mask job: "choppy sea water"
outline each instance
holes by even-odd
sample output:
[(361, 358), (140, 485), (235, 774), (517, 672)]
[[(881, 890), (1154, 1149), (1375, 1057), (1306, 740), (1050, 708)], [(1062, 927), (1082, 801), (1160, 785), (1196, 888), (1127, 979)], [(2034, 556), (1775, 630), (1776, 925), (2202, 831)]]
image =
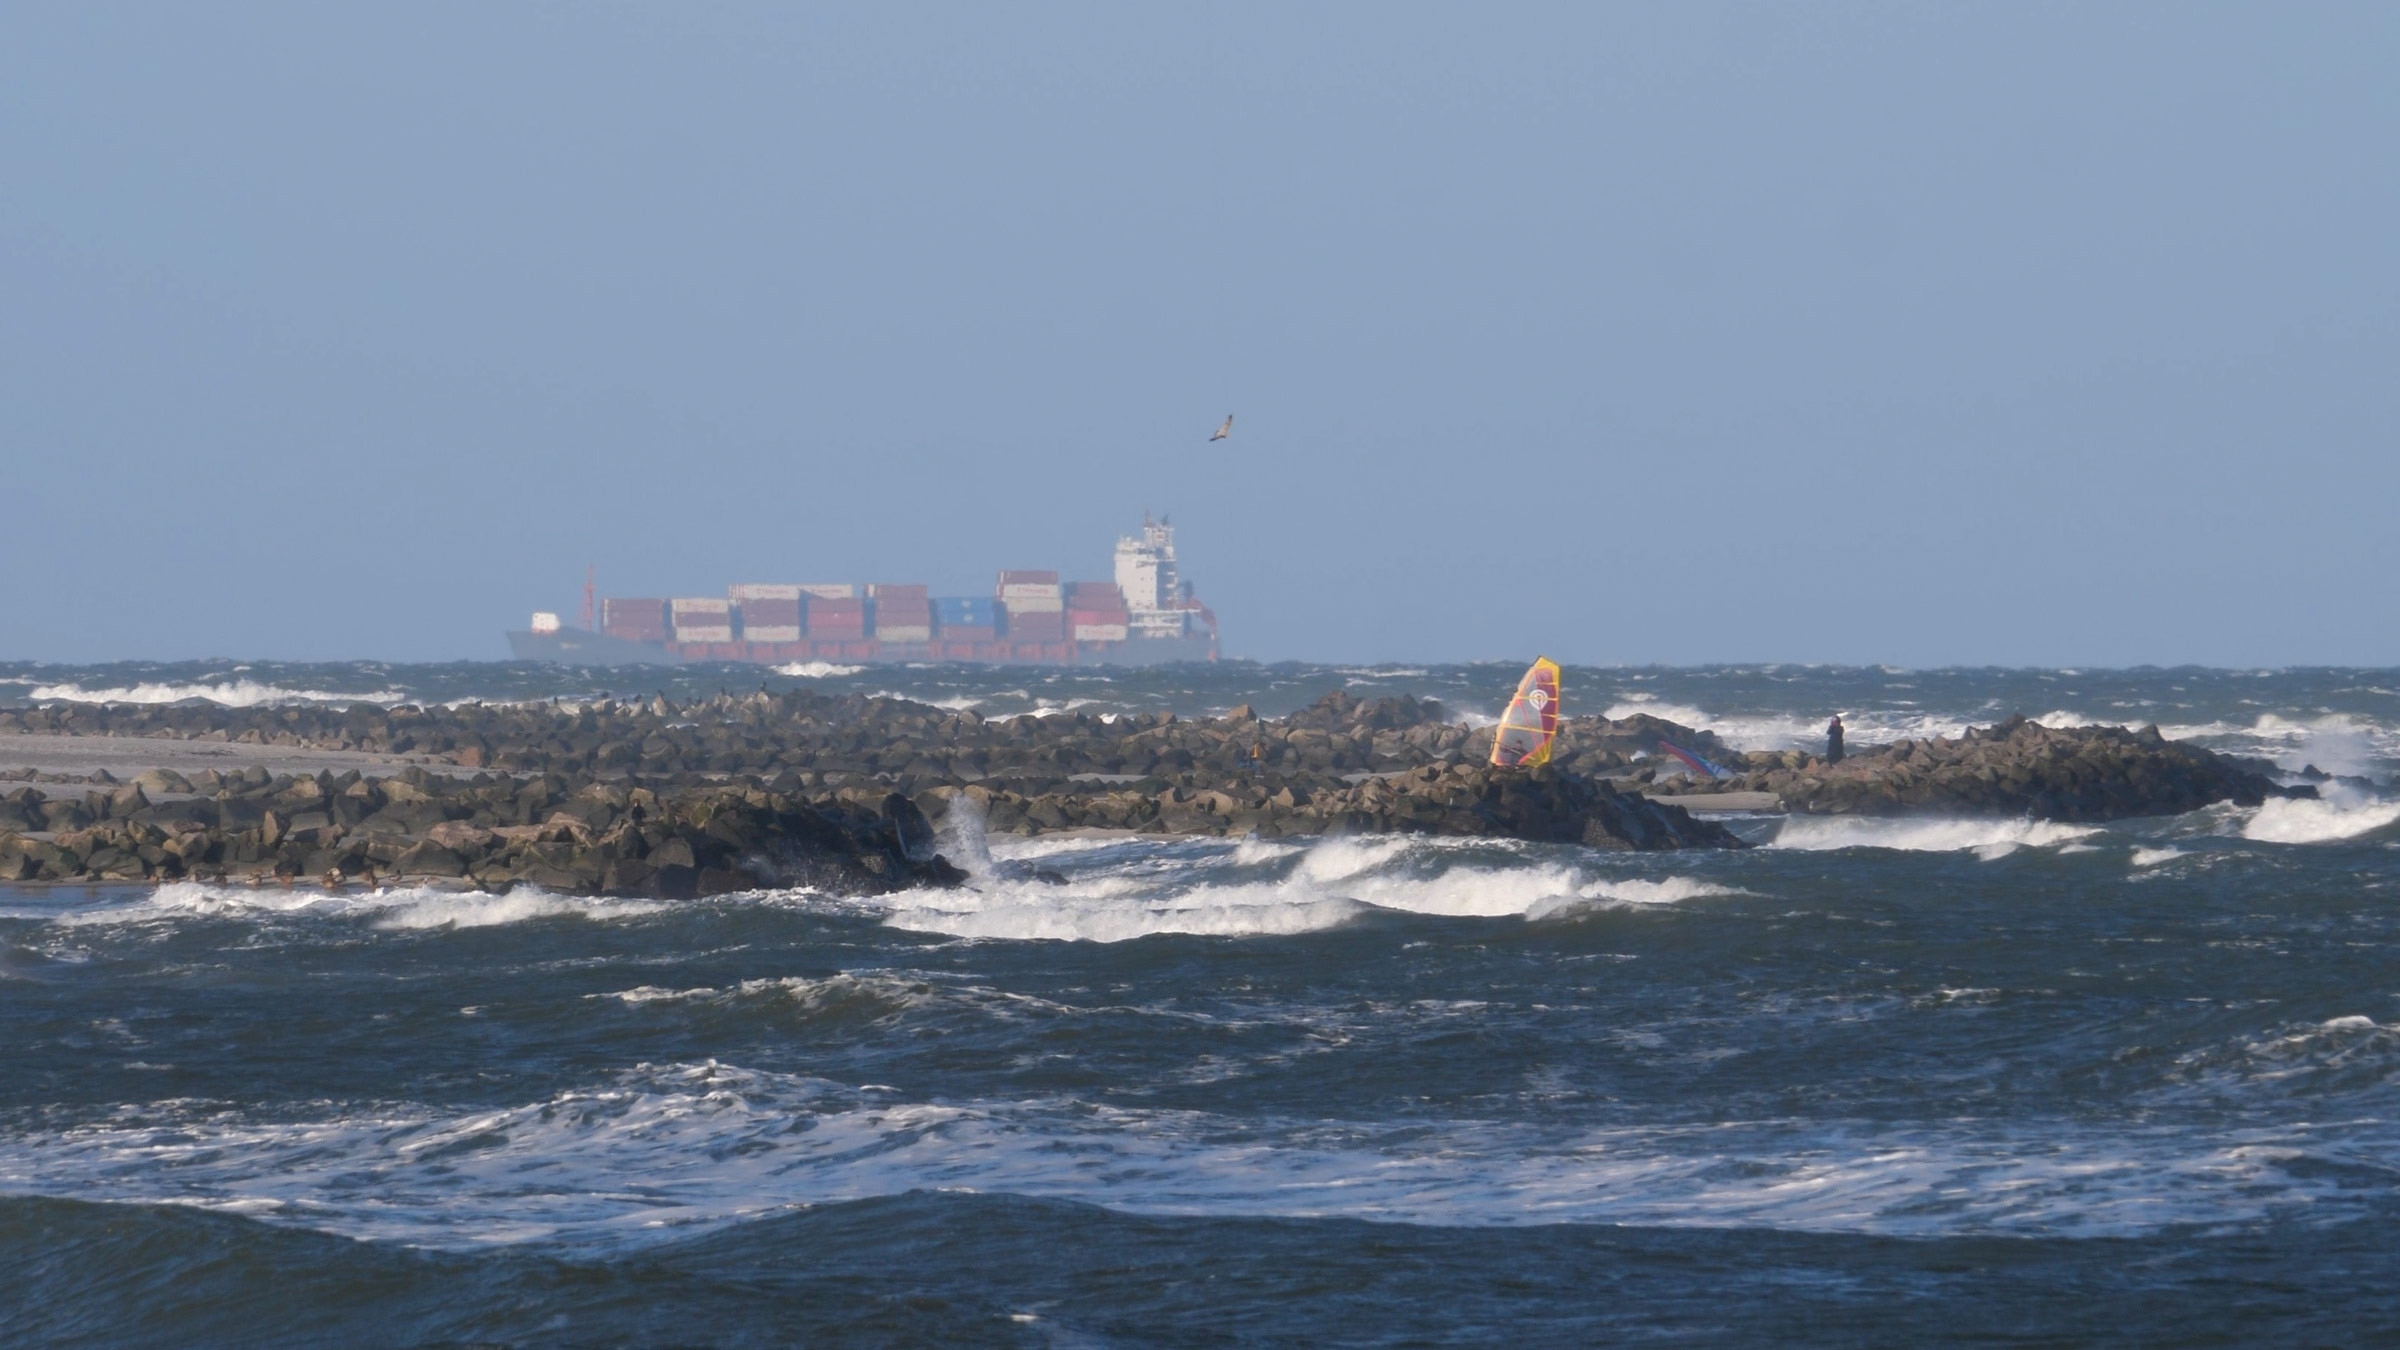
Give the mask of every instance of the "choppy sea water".
[[(2029, 715), (2127, 722), (2346, 777), (2324, 799), (2085, 828), (2012, 821), (1738, 820), (1756, 851), (1649, 857), (1470, 841), (1171, 842), (950, 838), (976, 885), (867, 901), (776, 891), (683, 904), (406, 890), (346, 894), (202, 887), (0, 893), (0, 1327), (7, 1340), (1145, 1344), (1423, 1342), (2121, 1340), (2155, 1343), (2368, 1342), (2400, 1333), (2400, 831), (2400, 671), (1901, 671), (1786, 668), (1568, 671), (1570, 710), (1642, 707), (1755, 747), (1801, 743), (1838, 710), (1858, 742)], [(1227, 666), (1121, 675), (862, 669), (765, 677), (1003, 710), (1298, 707), (1330, 687), (1427, 694), (1488, 714), (1515, 670)], [(0, 697), (494, 699), (755, 687), (754, 669), (653, 672), (644, 683), (519, 666), (0, 667)]]

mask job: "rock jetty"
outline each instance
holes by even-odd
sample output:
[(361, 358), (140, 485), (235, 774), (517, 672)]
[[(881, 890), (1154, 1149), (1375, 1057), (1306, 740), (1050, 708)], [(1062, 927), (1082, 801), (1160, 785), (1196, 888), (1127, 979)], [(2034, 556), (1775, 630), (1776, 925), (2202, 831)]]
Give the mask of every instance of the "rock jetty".
[(2267, 775), (2273, 766), (2224, 756), (2165, 738), (2154, 725), (2135, 732), (2112, 726), (2050, 728), (2019, 715), (1989, 728), (1970, 729), (1957, 738), (1919, 739), (1857, 750), (1838, 764), (1796, 753), (1741, 756), (1749, 771), (1724, 779), (1696, 781), (1682, 791), (1693, 793), (1759, 791), (1775, 793), (1787, 811), (1815, 814), (2025, 816), (2043, 820), (2093, 822), (2185, 812), (2223, 801), (2254, 806), (2272, 796), (2316, 797), (2313, 786), (2281, 787)]
[[(1021, 791), (1054, 791), (1089, 775), (1215, 779), (1240, 771), (1302, 782), (1485, 759), (1491, 732), (1456, 723), (1437, 702), (1407, 697), (1359, 700), (1339, 690), (1290, 717), (1267, 720), (1246, 706), (1216, 718), (1182, 719), (1171, 714), (984, 717), (897, 699), (794, 691), (718, 697), (681, 706), (663, 697), (562, 706), (551, 703), (384, 707), (53, 704), (0, 711), (0, 769), (8, 733), (181, 739), (234, 746), (351, 751), (437, 760), (459, 768), (674, 784), (738, 778), (814, 785), (868, 778), (912, 793), (947, 783), (1004, 782)], [(1598, 776), (1632, 773), (1666, 735), (1717, 757), (1734, 753), (1711, 736), (1653, 718), (1571, 719), (1563, 728), (1552, 762), (1563, 771)]]
[[(136, 779), (0, 771), (26, 785), (0, 800), (0, 881), (125, 881), (179, 878), (447, 878), (475, 885), (676, 896), (800, 882), (850, 894), (957, 881), (959, 872), (933, 851), (933, 829), (962, 809), (996, 832), (1094, 831), (1268, 837), (1405, 831), (1648, 850), (1743, 846), (1723, 825), (1644, 794), (1770, 793), (1786, 810), (1833, 814), (1949, 813), (2092, 821), (2313, 792), (2278, 787), (2259, 766), (2166, 740), (2156, 729), (2046, 728), (2021, 718), (1959, 737), (1862, 748), (1838, 766), (1801, 753), (1739, 753), (1706, 732), (1649, 717), (1570, 719), (1548, 767), (1530, 772), (1494, 770), (1483, 762), (1491, 732), (1452, 721), (1438, 703), (1407, 697), (1360, 700), (1339, 691), (1288, 717), (1064, 714), (997, 719), (890, 698), (765, 691), (678, 704), (666, 699), (432, 707), (39, 706), (0, 710), (0, 769), (9, 763), (9, 738), (110, 737), (109, 744), (244, 748), (257, 757), (337, 751), (389, 764), (389, 771), (147, 773)], [(1726, 780), (1663, 777), (1662, 738), (1742, 770)]]
[(106, 793), (50, 796), (28, 786), (0, 799), (0, 881), (291, 880), (454, 879), (497, 890), (522, 881), (560, 892), (693, 896), (770, 885), (810, 885), (850, 895), (957, 882), (964, 876), (934, 852), (932, 826), (906, 795), (853, 789), (808, 798), (731, 785), (663, 796), (647, 788), (595, 782), (576, 787), (557, 777), (459, 779), (412, 769), (379, 781), (359, 775), (277, 776), (255, 769), (232, 777), (192, 779), (158, 770)]
[(1342, 833), (1412, 833), (1570, 843), (1605, 849), (1648, 850), (1745, 847), (1743, 842), (1720, 824), (1695, 817), (1686, 809), (1615, 789), (1608, 781), (1550, 767), (1523, 772), (1473, 764), (1440, 764), (1313, 790), (1245, 775), (1208, 788), (1170, 786), (1154, 793), (1137, 784), (1116, 791), (1052, 792), (1029, 796), (978, 786), (936, 788), (927, 795), (929, 813), (940, 819), (964, 803), (981, 815), (987, 829), (1018, 833), (1092, 829), (1188, 835), (1285, 837)]

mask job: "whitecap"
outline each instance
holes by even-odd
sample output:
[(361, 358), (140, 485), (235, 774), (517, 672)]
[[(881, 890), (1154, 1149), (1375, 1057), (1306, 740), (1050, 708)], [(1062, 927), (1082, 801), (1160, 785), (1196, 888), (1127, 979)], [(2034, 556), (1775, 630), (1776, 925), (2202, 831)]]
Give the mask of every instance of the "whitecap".
[[(1665, 903), (1734, 891), (1688, 878), (1594, 880), (1574, 863), (1529, 857), (1527, 847), (1506, 841), (1409, 836), (1341, 837), (1304, 845), (1286, 841), (1246, 841), (1230, 845), (1163, 844), (1084, 864), (1075, 856), (1125, 844), (1124, 840), (1073, 841), (1051, 850), (1005, 841), (989, 848), (1003, 863), (1037, 857), (1060, 859), (1069, 874), (1036, 881), (994, 870), (971, 823), (955, 812), (943, 823), (954, 852), (978, 877), (970, 889), (907, 891), (875, 900), (892, 926), (973, 938), (1115, 942), (1156, 935), (1273, 936), (1313, 932), (1354, 921), (1372, 909), (1448, 917), (1542, 916), (1576, 905)], [(1182, 852), (1181, 865), (1165, 872), (1153, 865), (1161, 847)]]
[(2326, 843), (2357, 837), (2400, 822), (2400, 801), (2329, 796), (2321, 800), (2275, 798), (2265, 802), (2242, 822), (2239, 833), (2243, 838), (2256, 841), (2290, 844)]
[[(2359, 1204), (2340, 1179), (2288, 1167), (2324, 1145), (2308, 1125), (2245, 1132), (2045, 1122), (2025, 1129), (1967, 1119), (1919, 1125), (1867, 1120), (1716, 1119), (1687, 1125), (1584, 1126), (1409, 1115), (1387, 1123), (1302, 1117), (1231, 1119), (1207, 1112), (1052, 1097), (911, 1100), (898, 1092), (711, 1062), (638, 1066), (522, 1104), (464, 1110), (363, 1102), (252, 1116), (210, 1102), (159, 1102), (80, 1124), (0, 1135), (0, 1179), (17, 1192), (228, 1209), (351, 1236), (459, 1249), (536, 1240), (596, 1250), (801, 1207), (938, 1188), (1099, 1203), (1127, 1213), (1357, 1219), (1448, 1226), (1589, 1223), (1883, 1234), (2136, 1235), (2190, 1223), (2238, 1223)], [(2252, 1074), (2310, 1067), (2383, 1030), (2329, 1026), (2293, 1047), (2264, 1046)], [(1410, 1010), (1432, 1016), (1474, 1015), (1471, 1001)]]
[(812, 660), (779, 665), (773, 668), (776, 673), (795, 678), (820, 679), (856, 675), (863, 670), (864, 666), (836, 664), (820, 660)]
[(165, 883), (131, 900), (107, 899), (59, 912), (52, 921), (67, 926), (170, 922), (193, 919), (268, 919), (294, 917), (364, 920), (380, 930), (466, 929), (566, 916), (605, 920), (643, 915), (663, 907), (654, 901), (561, 896), (523, 885), (504, 893), (423, 886), (399, 886), (358, 892), (330, 891), (314, 887), (245, 887), (193, 882)]
[(52, 684), (36, 686), (26, 695), (30, 700), (153, 705), (203, 701), (229, 707), (273, 706), (288, 703), (369, 703), (389, 705), (410, 702), (409, 694), (391, 689), (352, 693), (288, 688), (248, 679), (239, 679), (214, 683), (168, 683), (146, 682), (128, 686), (88, 689), (72, 684)]
[(2021, 847), (2056, 847), (2099, 834), (2097, 827), (2023, 819), (1892, 818), (1795, 816), (1786, 818), (1767, 847), (1781, 849), (1824, 850), (1863, 848), (1938, 852), (1972, 850), (1987, 861), (1999, 858)]

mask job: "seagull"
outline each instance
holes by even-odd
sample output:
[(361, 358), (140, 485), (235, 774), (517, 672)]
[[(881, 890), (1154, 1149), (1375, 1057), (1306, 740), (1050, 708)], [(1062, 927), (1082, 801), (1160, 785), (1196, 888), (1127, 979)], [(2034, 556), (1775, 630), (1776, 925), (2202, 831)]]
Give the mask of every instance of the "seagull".
[(1208, 439), (1212, 442), (1228, 438), (1233, 424), (1233, 415), (1229, 414), (1223, 423)]

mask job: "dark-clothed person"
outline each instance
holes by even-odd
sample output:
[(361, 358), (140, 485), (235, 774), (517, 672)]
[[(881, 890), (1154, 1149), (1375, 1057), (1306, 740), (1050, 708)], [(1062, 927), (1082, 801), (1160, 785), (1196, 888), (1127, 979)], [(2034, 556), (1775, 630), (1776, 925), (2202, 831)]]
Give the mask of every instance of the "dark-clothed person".
[(1840, 763), (1844, 757), (1844, 729), (1838, 714), (1833, 717), (1827, 730), (1828, 749), (1827, 756), (1827, 763)]

